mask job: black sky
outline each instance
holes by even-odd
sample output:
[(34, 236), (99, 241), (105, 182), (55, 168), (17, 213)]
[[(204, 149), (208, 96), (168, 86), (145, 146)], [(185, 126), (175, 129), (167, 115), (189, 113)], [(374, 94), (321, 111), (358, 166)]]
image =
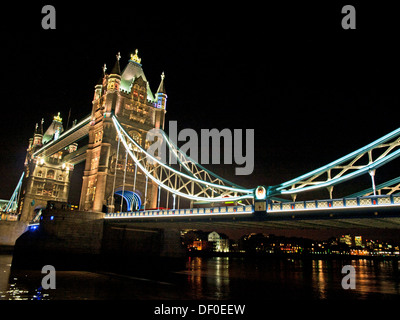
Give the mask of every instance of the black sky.
[[(152, 89), (156, 92), (163, 70), (168, 95), (167, 120), (178, 120), (178, 129), (245, 128), (255, 129), (255, 168), (251, 177), (235, 176), (232, 166), (209, 166), (211, 170), (243, 186), (274, 185), (296, 177), (347, 154), (399, 127), (399, 54), (398, 43), (399, 25), (394, 8), (387, 4), (376, 5), (355, 2), (357, 30), (343, 30), (341, 25), (343, 1), (324, 5), (317, 2), (288, 3), (271, 5), (260, 2), (222, 5), (200, 2), (188, 2), (179, 6), (153, 3), (145, 6), (130, 2), (92, 2), (84, 7), (74, 2), (52, 3), (56, 9), (56, 30), (42, 30), (41, 25), (41, 8), (46, 2), (18, 6), (9, 3), (3, 10), (15, 18), (10, 22), (2, 22), (2, 119), (0, 127), (0, 174), (2, 178), (0, 199), (9, 198), (22, 171), (26, 148), (36, 123), (44, 116), (46, 127), (57, 112), (66, 120), (71, 107), (71, 121), (90, 114), (94, 86), (101, 75), (104, 62), (111, 70), (117, 52), (121, 52), (121, 68), (128, 64), (129, 55), (138, 47), (144, 71)], [(381, 182), (399, 175), (398, 171), (390, 171), (376, 178)]]

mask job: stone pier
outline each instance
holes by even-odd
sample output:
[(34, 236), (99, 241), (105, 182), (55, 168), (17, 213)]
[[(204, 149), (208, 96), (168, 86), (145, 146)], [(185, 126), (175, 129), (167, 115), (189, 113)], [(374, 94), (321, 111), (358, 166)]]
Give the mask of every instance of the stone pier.
[(15, 244), (12, 267), (19, 269), (40, 269), (46, 264), (52, 265), (57, 269), (67, 269), (71, 270), (84, 269), (104, 269), (118, 271), (163, 270), (167, 265), (176, 268), (183, 268), (185, 254), (180, 241), (180, 235), (178, 230), (168, 229), (144, 228), (130, 223), (113, 223), (104, 219), (104, 213), (98, 212), (64, 211), (57, 209), (47, 209), (43, 211), (40, 226), (35, 230), (27, 231), (18, 238)]

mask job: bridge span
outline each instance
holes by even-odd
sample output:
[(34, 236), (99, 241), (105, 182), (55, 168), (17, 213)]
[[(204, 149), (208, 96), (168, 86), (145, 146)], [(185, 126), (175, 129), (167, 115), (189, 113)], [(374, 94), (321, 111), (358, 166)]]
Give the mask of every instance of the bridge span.
[(207, 228), (214, 229), (220, 227), (238, 229), (248, 228), (252, 229), (273, 228), (286, 228), (295, 229), (312, 228), (316, 229), (339, 228), (400, 228), (400, 195), (386, 195), (382, 196), (373, 196), (337, 199), (276, 203), (268, 202), (266, 211), (255, 211), (255, 205), (202, 208), (178, 209), (167, 209), (114, 213), (105, 214), (104, 220), (111, 222), (136, 224), (146, 227), (175, 228), (180, 229)]

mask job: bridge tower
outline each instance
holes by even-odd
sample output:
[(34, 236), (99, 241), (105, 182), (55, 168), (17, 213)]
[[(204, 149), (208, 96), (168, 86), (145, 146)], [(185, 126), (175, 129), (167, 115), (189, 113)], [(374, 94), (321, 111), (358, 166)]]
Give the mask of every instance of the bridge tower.
[[(87, 211), (104, 211), (113, 212), (123, 210), (135, 210), (140, 209), (140, 205), (150, 208), (156, 208), (158, 187), (140, 171), (136, 169), (134, 162), (127, 156), (121, 142), (119, 147), (118, 138), (111, 118), (112, 112), (116, 115), (124, 128), (143, 148), (147, 149), (150, 143), (146, 141), (146, 133), (153, 128), (159, 128), (163, 129), (166, 110), (167, 97), (164, 84), (164, 74), (162, 74), (159, 88), (154, 97), (142, 68), (141, 60), (136, 49), (135, 54), (131, 54), (130, 60), (122, 72), (120, 68), (120, 54), (118, 53), (115, 65), (109, 73), (104, 65), (103, 70), (103, 75), (95, 87), (89, 131), (89, 139), (82, 185), (80, 204), (80, 210)], [(114, 195), (122, 195), (122, 199)]]
[(25, 173), (21, 188), (21, 194), (18, 206), (18, 210), (21, 214), (20, 221), (31, 221), (39, 210), (45, 208), (49, 200), (67, 202), (70, 185), (70, 176), (74, 166), (64, 161), (65, 156), (75, 151), (77, 147), (76, 142), (66, 148), (61, 150), (46, 157), (42, 156), (38, 157), (32, 155), (46, 144), (50, 144), (54, 142), (64, 130), (60, 113), (54, 118), (47, 130), (43, 133), (43, 118), (40, 125), (36, 125), (33, 137), (29, 139), (29, 144), (25, 161)]

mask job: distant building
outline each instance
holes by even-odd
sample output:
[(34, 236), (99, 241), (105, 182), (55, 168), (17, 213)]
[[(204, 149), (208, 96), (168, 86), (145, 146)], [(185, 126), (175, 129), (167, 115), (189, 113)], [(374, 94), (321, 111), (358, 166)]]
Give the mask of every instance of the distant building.
[(348, 245), (348, 246), (352, 246), (352, 242), (351, 235), (341, 235), (340, 239), (339, 237), (339, 242), (342, 243), (344, 243)]
[(212, 250), (215, 252), (229, 252), (229, 241), (228, 237), (224, 234), (218, 234), (218, 233), (214, 231), (208, 234), (208, 242), (212, 244)]
[(354, 239), (355, 246), (361, 247), (362, 245), (362, 236), (355, 236)]

